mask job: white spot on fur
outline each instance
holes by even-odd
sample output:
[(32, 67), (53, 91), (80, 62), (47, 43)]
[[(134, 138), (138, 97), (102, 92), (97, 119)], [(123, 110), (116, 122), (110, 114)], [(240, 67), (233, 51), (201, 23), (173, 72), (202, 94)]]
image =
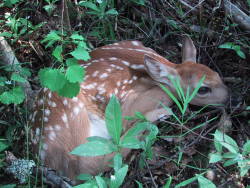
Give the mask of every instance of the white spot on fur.
[(116, 85), (119, 87), (120, 87), (121, 83), (119, 80)]
[(99, 78), (101, 79), (109, 77), (108, 76), (108, 74), (106, 73), (102, 73), (104, 74), (101, 74)]
[(108, 139), (110, 139), (111, 138), (106, 127), (105, 120), (101, 118), (94, 114), (90, 113), (88, 113), (89, 118), (90, 122), (90, 136), (97, 136), (102, 137)]
[(49, 99), (50, 98), (52, 97), (52, 93), (50, 91), (48, 94)]
[(68, 119), (66, 113), (64, 113), (61, 118), (62, 119), (64, 123), (68, 123)]
[(48, 118), (46, 117), (44, 117), (43, 120), (44, 122), (48, 122)]
[(129, 62), (123, 60), (120, 62), (127, 66), (131, 65), (130, 64)]
[(128, 84), (130, 84), (134, 81), (132, 80), (130, 80), (129, 79)]
[(65, 99), (64, 98), (63, 103), (66, 107), (68, 104), (68, 103), (67, 99)]
[(115, 95), (119, 94), (118, 93), (118, 89), (116, 87), (114, 91)]
[(55, 125), (55, 130), (57, 131), (61, 130), (61, 126), (59, 125)]
[(48, 150), (48, 145), (44, 143), (43, 146), (43, 148), (44, 150)]
[(108, 59), (112, 61), (118, 60), (119, 59), (115, 57), (111, 57), (111, 58)]
[(78, 114), (80, 110), (78, 107), (74, 107), (73, 111), (75, 115), (79, 115)]
[(123, 83), (124, 84), (128, 83), (128, 80), (124, 80)]
[(110, 69), (106, 69), (107, 72), (112, 72), (112, 70)]
[(99, 73), (99, 71), (95, 71), (92, 75), (92, 77), (96, 77)]
[(137, 65), (135, 64), (130, 66), (132, 67), (130, 68), (135, 69), (144, 69), (144, 65)]
[(137, 80), (138, 78), (138, 77), (134, 75), (132, 78), (133, 80)]
[(81, 101), (79, 104), (80, 109), (81, 108), (85, 107), (84, 106), (84, 105)]
[(46, 116), (49, 116), (51, 112), (49, 109), (45, 109), (45, 111), (44, 111)]
[(137, 41), (132, 41), (131, 43), (133, 44), (131, 45), (138, 46), (141, 44)]
[(50, 131), (49, 135), (48, 136), (51, 141), (54, 141), (56, 137), (56, 135), (54, 131)]

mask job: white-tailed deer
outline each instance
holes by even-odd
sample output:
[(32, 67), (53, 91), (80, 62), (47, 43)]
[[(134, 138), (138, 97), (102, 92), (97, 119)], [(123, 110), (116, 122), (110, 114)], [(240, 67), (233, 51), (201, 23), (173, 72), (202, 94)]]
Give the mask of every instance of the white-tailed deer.
[[(160, 101), (169, 107), (173, 103), (158, 85), (161, 83), (174, 92), (174, 88), (168, 76), (180, 79), (180, 83), (184, 90), (189, 86), (193, 90), (197, 85), (200, 79), (205, 75), (205, 79), (202, 86), (191, 103), (196, 105), (217, 104), (222, 104), (227, 100), (228, 92), (219, 75), (206, 66), (201, 64), (196, 64), (196, 50), (190, 38), (186, 37), (183, 44), (182, 51), (182, 64), (174, 64), (157, 54), (154, 50), (144, 47), (139, 41), (124, 41), (105, 46), (98, 48), (91, 52), (92, 59), (88, 62), (83, 63), (86, 69), (86, 75), (85, 80), (81, 85), (81, 90), (77, 97), (71, 99), (60, 97), (57, 94), (45, 89), (41, 91), (35, 105), (34, 113), (31, 117), (31, 121), (33, 125), (32, 132), (32, 142), (35, 149), (41, 140), (42, 146), (39, 155), (45, 165), (60, 172), (65, 176), (72, 178), (81, 173), (85, 173), (96, 174), (107, 169), (107, 166), (110, 156), (90, 157), (79, 157), (68, 154), (77, 146), (86, 142), (86, 138), (92, 136), (98, 136), (106, 138), (110, 138), (105, 124), (104, 115), (104, 111), (110, 97), (115, 94), (120, 101), (124, 117), (132, 115), (137, 111), (143, 113), (148, 120), (154, 121), (163, 115), (168, 114), (162, 107), (159, 102)], [(124, 121), (124, 130), (131, 126), (130, 122)]]

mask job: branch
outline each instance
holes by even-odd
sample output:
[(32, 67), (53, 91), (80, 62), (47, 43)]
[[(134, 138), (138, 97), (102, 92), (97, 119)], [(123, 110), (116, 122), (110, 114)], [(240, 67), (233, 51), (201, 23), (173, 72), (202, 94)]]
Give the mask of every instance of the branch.
[(250, 31), (250, 17), (247, 15), (235, 5), (228, 0), (225, 0), (224, 3), (224, 8), (227, 15), (229, 15), (229, 17), (233, 20), (231, 21), (237, 22), (235, 23), (239, 24), (239, 26), (248, 31)]

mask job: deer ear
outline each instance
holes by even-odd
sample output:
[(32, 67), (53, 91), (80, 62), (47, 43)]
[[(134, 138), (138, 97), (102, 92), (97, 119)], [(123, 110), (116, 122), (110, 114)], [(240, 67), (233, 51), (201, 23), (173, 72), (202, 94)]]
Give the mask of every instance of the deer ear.
[(178, 74), (175, 68), (172, 66), (167, 65), (162, 63), (151, 57), (145, 54), (144, 59), (145, 68), (147, 72), (151, 77), (153, 79), (158, 82), (163, 83), (171, 87), (172, 85), (172, 83), (169, 78), (174, 78), (178, 76)]
[(196, 62), (196, 49), (193, 43), (193, 42), (189, 36), (185, 35), (183, 39), (182, 54), (182, 63), (189, 61), (194, 62)]

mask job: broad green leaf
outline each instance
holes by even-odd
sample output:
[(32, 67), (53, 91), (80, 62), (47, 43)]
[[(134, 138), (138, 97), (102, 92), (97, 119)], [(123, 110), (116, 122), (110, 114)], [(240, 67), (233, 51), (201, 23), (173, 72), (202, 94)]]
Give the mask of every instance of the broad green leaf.
[(113, 160), (114, 162), (113, 163), (114, 167), (113, 167), (115, 171), (117, 171), (121, 168), (123, 163), (122, 162), (122, 155), (119, 153), (118, 153), (114, 156)]
[(10, 90), (2, 93), (0, 96), (0, 101), (5, 104), (12, 104), (10, 103), (18, 104), (22, 103), (25, 97), (25, 95), (23, 89), (21, 87), (17, 86)]
[(81, 6), (85, 6), (83, 7), (89, 8), (97, 12), (100, 12), (100, 10), (94, 3), (90, 2), (80, 1), (79, 4)]
[(84, 180), (85, 181), (93, 179), (93, 176), (89, 174), (81, 174), (77, 176), (76, 179), (79, 180)]
[(214, 153), (210, 155), (210, 158), (209, 163), (215, 163), (222, 160), (222, 158), (221, 154), (217, 153)]
[(57, 47), (53, 50), (52, 54), (59, 62), (63, 62), (63, 58), (62, 53), (63, 50), (62, 45), (57, 45), (59, 46), (55, 46)]
[(104, 13), (107, 15), (118, 15), (118, 13), (115, 9), (111, 9), (107, 11)]
[(223, 165), (225, 167), (230, 166), (239, 162), (238, 161), (237, 159), (229, 159), (231, 160), (227, 160)]
[[(240, 176), (242, 177), (246, 175), (250, 169), (250, 165), (242, 168), (240, 168)], [(248, 188), (248, 187), (247, 186), (247, 188)]]
[(141, 148), (141, 141), (136, 137), (140, 136), (140, 134), (148, 128), (149, 123), (147, 122), (141, 122), (139, 123), (138, 123), (127, 131), (127, 132), (123, 138), (121, 143), (120, 146), (124, 148), (138, 149)]
[(115, 171), (115, 175), (111, 176), (111, 180), (110, 185), (111, 188), (117, 188), (122, 185), (123, 182), (125, 177), (127, 174), (128, 169), (128, 165), (125, 165), (125, 166), (121, 168), (117, 171)]
[(67, 59), (66, 60), (66, 64), (67, 66), (78, 65), (78, 60), (74, 58), (69, 58)]
[(246, 59), (246, 56), (244, 52), (240, 50), (237, 50), (236, 52), (238, 56), (244, 59)]
[(200, 175), (195, 175), (198, 176), (198, 180), (199, 186), (201, 188), (216, 188), (216, 186), (208, 179)]
[(16, 186), (16, 184), (9, 184), (5, 185), (0, 185), (0, 188), (15, 188)]
[(130, 1), (139, 5), (140, 5), (144, 6), (145, 4), (145, 0), (128, 0)]
[(10, 146), (8, 145), (4, 142), (0, 140), (0, 152), (1, 152), (8, 148)]
[(4, 86), (6, 81), (7, 81), (7, 78), (5, 77), (0, 76), (0, 86)]
[(95, 176), (96, 181), (98, 185), (98, 188), (107, 188), (107, 185), (104, 179), (100, 176)]
[(45, 69), (41, 69), (38, 74), (39, 76), (40, 81), (42, 86), (45, 87), (49, 88), (52, 91), (57, 91), (63, 88), (66, 82), (66, 79), (63, 73), (61, 73), (59, 69), (43, 68)]
[(48, 44), (44, 47), (46, 48), (52, 46), (55, 42), (60, 41), (61, 41), (61, 37), (58, 35), (56, 31), (50, 31), (50, 33), (46, 35), (45, 39), (42, 40), (41, 43), (46, 43)]
[(92, 141), (84, 144), (82, 144), (73, 149), (74, 150), (70, 152), (71, 154), (79, 156), (97, 156), (109, 154), (113, 152), (114, 152), (114, 147), (112, 143), (110, 142), (106, 142), (106, 143), (98, 141)]
[(24, 76), (22, 77), (27, 77), (31, 76), (31, 73), (29, 69), (27, 68), (21, 67), (19, 68), (20, 70), (19, 69), (20, 73), (19, 71), (20, 75)]
[(74, 40), (78, 40), (82, 41), (85, 40), (83, 36), (76, 33), (73, 34), (69, 37)]
[(7, 37), (5, 38), (9, 38), (13, 37), (13, 34), (8, 32), (2, 32), (1, 34), (0, 32), (0, 36)]
[(230, 49), (234, 49), (235, 44), (231, 42), (227, 42), (227, 43), (222, 44), (217, 48)]
[(228, 152), (226, 153), (225, 153), (221, 156), (224, 158), (228, 158), (228, 159), (232, 158), (236, 158), (240, 156), (242, 154), (236, 153), (238, 154), (234, 153)]
[(218, 142), (230, 151), (230, 152), (235, 153), (237, 154), (239, 151), (239, 149), (237, 143), (230, 137), (218, 130), (216, 130), (216, 132), (214, 134), (215, 141)]
[(72, 56), (78, 60), (82, 60), (86, 61), (90, 59), (89, 53), (88, 53), (84, 47), (80, 46), (78, 46), (75, 50), (70, 53)]
[(119, 143), (122, 130), (122, 116), (121, 107), (119, 102), (115, 96), (113, 95), (110, 100), (106, 108), (105, 113), (105, 119), (107, 128), (110, 135), (113, 139), (114, 143), (118, 145)]
[(250, 152), (250, 140), (249, 140), (244, 144), (243, 149), (243, 155), (249, 154)]
[(26, 79), (21, 76), (19, 75), (21, 74), (13, 73), (12, 72), (11, 79), (11, 80), (23, 83), (27, 81)]
[(65, 97), (72, 98), (78, 95), (78, 94), (80, 90), (80, 84), (78, 83), (71, 83), (67, 80), (66, 79), (65, 83), (62, 88), (58, 90), (58, 94), (61, 96)]
[(72, 83), (81, 82), (83, 81), (84, 74), (84, 70), (83, 67), (82, 67), (79, 65), (72, 65), (68, 67), (66, 73), (66, 75), (65, 75), (68, 81)]

